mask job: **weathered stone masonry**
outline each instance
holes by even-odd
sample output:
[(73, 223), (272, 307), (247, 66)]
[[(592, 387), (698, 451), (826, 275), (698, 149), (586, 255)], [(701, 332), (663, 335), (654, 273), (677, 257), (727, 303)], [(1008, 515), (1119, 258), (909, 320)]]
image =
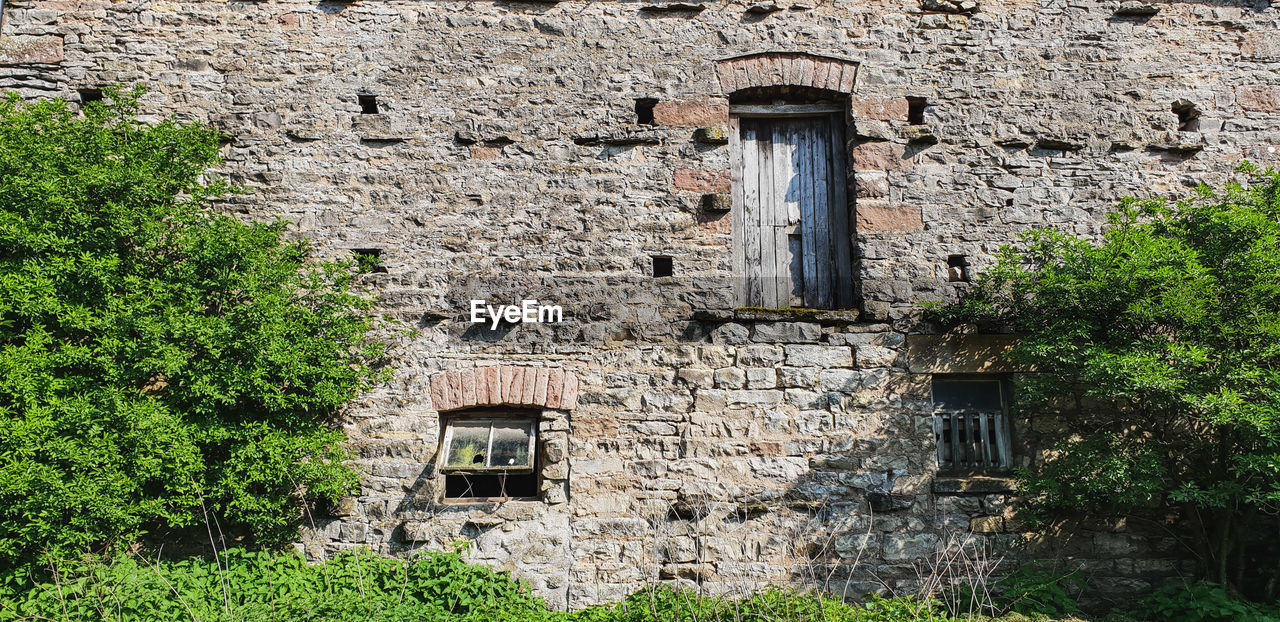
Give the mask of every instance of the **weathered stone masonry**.
[[(361, 545), (396, 554), (470, 537), (474, 558), (517, 571), (558, 607), (613, 600), (652, 580), (697, 581), (717, 591), (830, 576), (858, 592), (885, 586), (910, 591), (922, 561), (952, 532), (978, 532), (1002, 550), (1020, 537), (1004, 489), (987, 480), (938, 478), (929, 389), (932, 373), (1012, 373), (993, 357), (1006, 345), (997, 339), (933, 338), (915, 318), (919, 302), (950, 299), (996, 250), (1027, 228), (1052, 226), (1094, 235), (1117, 197), (1177, 194), (1199, 182), (1217, 183), (1243, 158), (1275, 166), (1280, 158), (1280, 5), (1252, 0), (1138, 4), (1096, 0), (867, 2), (519, 2), (299, 1), (103, 2), (8, 0), (0, 46), (0, 87), (30, 97), (79, 98), (104, 84), (144, 82), (146, 114), (209, 121), (229, 135), (222, 172), (253, 191), (226, 206), (249, 217), (287, 217), (330, 258), (378, 248), (387, 271), (367, 277), (386, 313), (416, 326), (417, 335), (396, 338), (396, 378), (345, 413), (363, 488), (304, 538), (312, 556)], [(759, 86), (781, 95), (817, 92), (845, 104), (857, 310), (816, 312), (737, 309), (732, 296), (729, 107), (735, 92)], [(444, 502), (440, 464), (441, 421), (483, 406), (538, 416), (538, 499), (482, 503)], [(1103, 592), (1124, 593), (1179, 569), (1173, 541), (1112, 523), (1031, 550), (1070, 556)], [(565, 323), (479, 329), (465, 320), (473, 296), (507, 303), (533, 297), (565, 307)], [(1013, 423), (1014, 462), (1034, 461), (1037, 439), (1055, 434), (1054, 418), (1022, 414)], [(652, 257), (671, 258), (673, 276), (652, 278)], [(361, 95), (376, 102), (377, 114), (362, 114)]]

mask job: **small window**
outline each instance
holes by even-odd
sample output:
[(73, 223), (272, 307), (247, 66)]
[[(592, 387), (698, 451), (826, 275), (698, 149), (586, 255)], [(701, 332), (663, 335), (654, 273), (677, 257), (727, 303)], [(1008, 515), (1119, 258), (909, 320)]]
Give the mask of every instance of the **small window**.
[(96, 102), (102, 102), (104, 99), (104, 94), (100, 89), (94, 88), (86, 88), (77, 90), (81, 102), (81, 106)]
[(1011, 466), (1011, 450), (1005, 384), (1000, 378), (958, 377), (934, 376), (932, 384), (932, 398), (934, 410), (934, 430), (940, 468), (948, 471), (969, 470), (993, 470), (1006, 469)]
[(536, 418), (475, 418), (455, 419), (447, 422), (441, 454), (440, 470), (445, 475), (445, 499), (533, 498), (537, 496), (537, 475), (535, 471), (537, 424)]
[(951, 282), (968, 282), (970, 278), (968, 269), (969, 265), (966, 255), (953, 254), (948, 256), (948, 280)]
[(353, 256), (362, 270), (374, 273), (388, 273), (387, 267), (382, 264), (382, 250), (377, 248), (360, 248), (358, 249), (352, 249)]
[(925, 124), (924, 117), (925, 108), (927, 104), (926, 98), (920, 97), (907, 97), (908, 107), (908, 123), (911, 125), (921, 125)]
[(643, 125), (651, 125), (655, 124), (654, 109), (659, 100), (652, 98), (637, 98), (635, 102), (636, 123)]
[(362, 114), (379, 114), (379, 108), (376, 95), (368, 94), (358, 94), (357, 97), (359, 105), (360, 105)]
[(1199, 131), (1199, 124), (1200, 112), (1192, 103), (1180, 100), (1171, 104), (1171, 111), (1176, 115), (1178, 122), (1178, 131), (1189, 132)]
[(658, 278), (669, 277), (673, 275), (673, 258), (668, 256), (652, 256), (652, 270), (654, 278)]

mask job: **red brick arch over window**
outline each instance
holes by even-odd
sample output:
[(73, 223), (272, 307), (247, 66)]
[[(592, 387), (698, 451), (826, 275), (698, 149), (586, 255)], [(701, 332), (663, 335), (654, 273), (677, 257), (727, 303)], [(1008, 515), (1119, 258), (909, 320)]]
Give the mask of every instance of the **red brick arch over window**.
[(558, 368), (509, 366), (491, 366), (447, 371), (433, 376), (430, 382), (430, 390), (433, 407), (439, 412), (484, 406), (526, 406), (568, 410), (575, 407), (579, 384), (576, 374), (571, 371)]
[(717, 61), (716, 69), (722, 90), (726, 94), (749, 88), (785, 86), (803, 86), (851, 94), (854, 89), (858, 64), (853, 61), (796, 52), (763, 52)]

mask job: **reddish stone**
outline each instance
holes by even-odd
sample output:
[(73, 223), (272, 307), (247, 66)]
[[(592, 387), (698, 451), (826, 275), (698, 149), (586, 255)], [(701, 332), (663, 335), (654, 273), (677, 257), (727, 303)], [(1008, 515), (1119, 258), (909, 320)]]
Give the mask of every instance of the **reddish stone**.
[(675, 171), (674, 178), (674, 184), (677, 189), (698, 192), (729, 192), (731, 188), (731, 178), (728, 172), (696, 169), (680, 168)]
[(473, 378), (473, 382), (475, 390), (475, 405), (487, 405), (492, 403), (488, 397), (488, 387), (485, 379), (483, 367), (471, 371)]
[(29, 36), (19, 35), (5, 38), (0, 44), (0, 65), (51, 64), (57, 64), (63, 62), (63, 38), (59, 36)]
[(474, 373), (472, 369), (459, 371), (460, 380), (461, 394), (460, 407), (469, 407), (477, 404), (477, 393)]
[(502, 388), (501, 397), (501, 403), (506, 404), (519, 404), (516, 386), (523, 386), (517, 384), (519, 368), (504, 365), (501, 369), (501, 384)]
[(851, 93), (855, 87), (856, 81), (856, 76), (858, 65), (851, 64), (847, 64), (842, 67), (842, 71), (840, 80), (838, 90), (845, 93)]
[(501, 375), (499, 367), (487, 367), (482, 370), (484, 384), (486, 385), (487, 399), (485, 403), (490, 405), (501, 404), (502, 400)]
[(720, 99), (696, 101), (664, 101), (656, 103), (653, 110), (654, 122), (659, 125), (674, 126), (707, 126), (727, 124), (729, 117), (727, 100)]
[(542, 368), (511, 366), (493, 366), (480, 368), (447, 371), (436, 375), (429, 382), (431, 399), (436, 410), (441, 412), (469, 407), (501, 404), (543, 406), (549, 408), (571, 409), (576, 402), (577, 378), (573, 372), (556, 368)]
[(857, 145), (852, 149), (851, 158), (855, 170), (890, 171), (904, 171), (911, 169), (911, 162), (905, 155), (905, 146), (897, 144), (882, 142), (870, 142)]
[(546, 405), (547, 401), (549, 374), (549, 369), (545, 368), (539, 368), (536, 373), (533, 397), (532, 396), (531, 403), (539, 405)]
[(858, 233), (883, 232), (894, 232), (917, 231), (923, 229), (921, 210), (917, 206), (895, 205), (863, 201), (856, 204), (856, 213), (857, 229)]
[(908, 116), (908, 103), (905, 97), (866, 97), (852, 99), (852, 110), (854, 118), (863, 118), (881, 120), (906, 120)]
[(470, 158), (476, 160), (492, 160), (497, 158), (501, 153), (501, 149), (495, 147), (473, 146), (470, 149)]
[(440, 374), (433, 377), (430, 382), (430, 394), (433, 407), (438, 411), (443, 411), (451, 409), (447, 399), (447, 395), (446, 380), (444, 375)]
[(718, 215), (699, 216), (697, 220), (697, 224), (699, 235), (705, 237), (713, 237), (731, 234), (732, 220), (726, 212)]
[(1245, 111), (1274, 112), (1280, 111), (1280, 86), (1254, 85), (1236, 87), (1236, 101)]
[(561, 399), (561, 408), (565, 410), (570, 410), (575, 408), (579, 385), (577, 375), (572, 373), (566, 373), (564, 392)]
[(1244, 35), (1240, 44), (1241, 53), (1243, 57), (1256, 60), (1280, 60), (1280, 40), (1273, 33), (1261, 32), (1255, 32)]
[(560, 369), (553, 368), (549, 371), (545, 407), (555, 409), (560, 408), (561, 404), (561, 397), (563, 393), (564, 377), (564, 372)]
[(878, 171), (864, 171), (855, 172), (855, 196), (860, 199), (867, 198), (882, 198), (887, 196), (889, 189), (887, 177), (885, 173)]
[(450, 409), (455, 409), (461, 407), (462, 403), (462, 390), (460, 373), (456, 370), (451, 370), (446, 373), (446, 379), (447, 401), (450, 405)]
[(523, 370), (523, 387), (521, 391), (521, 404), (535, 404), (534, 398), (537, 378), (536, 369), (527, 368)]
[(825, 89), (829, 88), (828, 86), (830, 73), (832, 72), (833, 64), (828, 62), (821, 62), (815, 74), (815, 78), (812, 84), (813, 88)]

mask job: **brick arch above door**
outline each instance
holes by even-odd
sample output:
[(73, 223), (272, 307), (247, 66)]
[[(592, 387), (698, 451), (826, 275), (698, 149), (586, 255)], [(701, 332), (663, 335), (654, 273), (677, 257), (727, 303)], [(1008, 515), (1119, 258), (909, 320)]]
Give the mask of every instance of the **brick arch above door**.
[(575, 408), (579, 384), (575, 372), (559, 368), (513, 366), (505, 365), (452, 370), (437, 374), (430, 379), (430, 391), (433, 408), (440, 412), (485, 406), (526, 406), (568, 410)]
[(716, 72), (723, 93), (727, 94), (750, 88), (789, 86), (802, 86), (850, 94), (855, 86), (858, 63), (848, 60), (797, 52), (763, 52), (716, 61)]

